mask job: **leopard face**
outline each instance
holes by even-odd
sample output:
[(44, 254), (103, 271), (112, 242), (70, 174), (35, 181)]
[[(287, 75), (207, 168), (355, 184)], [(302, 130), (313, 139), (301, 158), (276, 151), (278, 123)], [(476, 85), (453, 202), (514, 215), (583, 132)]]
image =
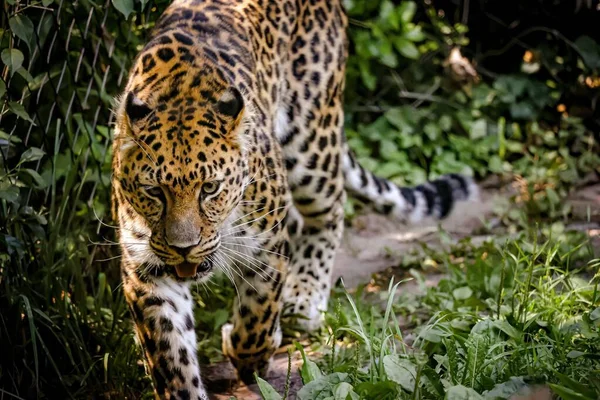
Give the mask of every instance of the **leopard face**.
[(200, 278), (209, 274), (212, 269), (213, 257), (221, 244), (221, 238), (228, 228), (227, 221), (243, 196), (244, 184), (248, 176), (245, 149), (241, 138), (243, 129), (244, 101), (240, 93), (220, 79), (214, 79), (208, 74), (199, 82), (185, 80), (166, 82), (156, 90), (135, 91), (135, 81), (120, 107), (122, 118), (118, 121), (117, 168), (115, 172), (120, 194), (131, 208), (134, 216), (145, 228), (149, 257), (166, 266), (166, 273), (174, 273), (180, 278)]

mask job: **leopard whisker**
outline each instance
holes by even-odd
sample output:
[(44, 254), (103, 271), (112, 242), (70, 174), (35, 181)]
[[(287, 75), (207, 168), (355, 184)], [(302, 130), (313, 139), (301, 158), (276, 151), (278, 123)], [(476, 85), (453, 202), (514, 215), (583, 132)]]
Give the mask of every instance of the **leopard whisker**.
[[(231, 227), (231, 229), (233, 229), (241, 227), (250, 224), (259, 220), (275, 212), (288, 207), (289, 206), (282, 206), (274, 209), (254, 219), (241, 224), (236, 225)], [(227, 234), (232, 234), (231, 230), (227, 232), (224, 233)]]
[[(259, 266), (255, 264), (248, 265), (248, 261), (252, 262), (251, 260), (237, 257), (242, 257), (234, 253), (224, 253), (223, 255), (227, 257), (230, 261), (235, 263), (236, 260), (242, 263), (244, 267), (248, 268), (249, 269), (256, 274), (258, 274), (262, 279), (266, 280), (264, 275), (262, 273), (266, 274), (264, 270)], [(252, 266), (256, 267), (258, 269), (254, 269)], [(237, 268), (238, 267), (240, 266), (236, 264)], [(266, 276), (268, 277), (268, 273)]]
[[(279, 272), (278, 270), (256, 258), (244, 253), (235, 250), (225, 246), (223, 246), (222, 249), (231, 252), (240, 256), (243, 260), (248, 261), (255, 261), (269, 269)], [(262, 271), (264, 271), (265, 270), (255, 264), (253, 264), (254, 266), (258, 268)]]
[(242, 239), (252, 239), (257, 238), (260, 236), (268, 233), (274, 229), (278, 226), (283, 222), (284, 218), (278, 220), (277, 223), (267, 230), (251, 236), (236, 236), (236, 234), (241, 232), (245, 230), (241, 230), (234, 232), (229, 232), (229, 233), (222, 236), (224, 238), (229, 237), (233, 237)]
[(280, 253), (254, 246), (246, 245), (240, 243), (232, 242), (222, 242), (222, 244), (229, 244), (246, 248), (253, 249), (260, 251), (261, 251), (283, 257), (288, 260), (288, 257)]
[[(241, 304), (242, 304), (240, 296), (239, 289), (232, 274), (230, 270), (223, 260), (219, 257), (217, 265), (223, 272), (232, 283), (234, 286), (235, 290), (238, 300), (238, 305), (241, 310)], [(215, 254), (216, 257), (219, 254)]]
[[(242, 280), (257, 292), (258, 292), (256, 288), (244, 277), (239, 268), (239, 267), (236, 262), (229, 257), (230, 256), (224, 255), (227, 257), (232, 261), (232, 264), (230, 266), (230, 270), (237, 274)], [(234, 267), (236, 268), (231, 268)]]

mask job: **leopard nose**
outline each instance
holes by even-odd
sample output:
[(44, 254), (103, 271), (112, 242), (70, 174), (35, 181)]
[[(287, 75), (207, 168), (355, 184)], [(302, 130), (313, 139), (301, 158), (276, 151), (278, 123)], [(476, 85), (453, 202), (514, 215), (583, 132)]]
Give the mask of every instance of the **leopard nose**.
[(185, 257), (190, 253), (192, 249), (196, 247), (196, 245), (192, 245), (192, 246), (183, 247), (175, 246), (171, 246), (175, 251), (184, 257)]

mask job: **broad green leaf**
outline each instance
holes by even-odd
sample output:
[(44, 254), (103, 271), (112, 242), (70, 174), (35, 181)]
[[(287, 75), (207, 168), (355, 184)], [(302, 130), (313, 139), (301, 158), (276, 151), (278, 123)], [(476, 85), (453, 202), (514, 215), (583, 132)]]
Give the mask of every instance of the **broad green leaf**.
[(394, 394), (398, 394), (399, 389), (397, 383), (387, 380), (383, 381), (379, 381), (374, 383), (369, 381), (356, 384), (355, 390), (359, 395), (361, 399), (373, 399), (391, 398), (391, 399), (400, 397), (393, 397)]
[(30, 122), (34, 125), (36, 124), (34, 122), (24, 108), (22, 104), (15, 102), (9, 102), (9, 109), (16, 115), (21, 118)]
[(503, 332), (511, 338), (520, 340), (521, 336), (522, 338), (522, 332), (517, 329), (511, 325), (508, 321), (504, 320), (494, 320), (494, 326)]
[(26, 173), (31, 176), (36, 184), (37, 188), (41, 188), (40, 189), (44, 188), (48, 186), (46, 182), (37, 171), (33, 170), (34, 169), (25, 168), (20, 171)]
[(4, 131), (0, 129), (0, 139), (2, 139), (15, 143), (20, 143), (21, 141), (21, 139), (15, 135), (10, 135)]
[(38, 148), (34, 147), (27, 149), (22, 155), (20, 159), (20, 163), (30, 162), (32, 161), (36, 161), (40, 159), (45, 155), (44, 151)]
[(394, 29), (399, 29), (400, 25), (399, 24), (398, 16), (395, 12), (395, 7), (393, 3), (389, 0), (385, 0), (381, 3), (379, 17), (381, 23), (384, 24), (384, 29), (390, 26)]
[[(34, 80), (33, 76), (29, 73), (29, 71), (22, 67), (15, 71), (20, 75), (30, 84), (32, 84)], [(30, 89), (33, 91), (33, 88)]]
[(533, 105), (529, 102), (525, 101), (520, 102), (516, 103), (510, 105), (510, 112), (512, 117), (516, 119), (530, 120), (536, 117), (536, 111)]
[(473, 295), (473, 292), (471, 288), (467, 286), (464, 286), (453, 290), (452, 294), (453, 294), (454, 298), (458, 300), (465, 300), (469, 298)]
[(42, 4), (46, 7), (47, 7), (52, 4), (54, 0), (42, 0)]
[(439, 119), (438, 123), (440, 128), (444, 131), (448, 131), (451, 129), (452, 125), (452, 119), (450, 116), (446, 115), (442, 115)]
[(583, 60), (588, 67), (592, 69), (600, 68), (600, 45), (593, 39), (588, 36), (581, 36), (575, 41), (575, 45), (579, 51)]
[(297, 396), (297, 400), (323, 400), (333, 396), (336, 387), (342, 382), (347, 382), (349, 374), (336, 372), (329, 375), (323, 376), (307, 384), (298, 391)]
[(17, 201), (19, 196), (19, 190), (17, 186), (13, 185), (9, 185), (9, 186), (4, 188), (0, 188), (0, 198), (13, 203)]
[(487, 123), (485, 119), (481, 118), (476, 120), (472, 123), (470, 131), (470, 135), (469, 135), (471, 139), (477, 139), (485, 137), (487, 133)]
[(14, 49), (4, 49), (0, 55), (0, 57), (3, 63), (8, 66), (11, 73), (11, 76), (22, 66), (24, 59), (23, 53), (20, 50), (12, 48)]
[(5, 95), (6, 91), (6, 86), (5, 82), (1, 79), (0, 80), (0, 100)]
[(384, 357), (383, 362), (385, 371), (389, 379), (397, 383), (405, 390), (410, 393), (414, 392), (417, 372), (416, 371), (416, 366), (409, 360), (401, 358), (396, 355), (388, 355)]
[(424, 40), (425, 39), (425, 35), (423, 34), (421, 26), (415, 25), (411, 23), (406, 28), (406, 29), (403, 34), (403, 37), (408, 40), (412, 42), (419, 42)]
[(556, 372), (555, 373), (562, 385), (577, 392), (578, 394), (582, 394), (587, 398), (597, 398), (594, 389), (566, 375)]
[(129, 15), (133, 12), (134, 7), (133, 0), (111, 0), (113, 4), (114, 7), (125, 16), (125, 19), (128, 19)]
[(434, 141), (438, 139), (439, 138), (441, 133), (441, 129), (439, 125), (435, 123), (431, 122), (425, 125), (423, 129), (424, 133), (428, 136), (430, 140)]
[(301, 344), (295, 343), (296, 348), (300, 351), (303, 359), (303, 364), (300, 372), (302, 380), (305, 385), (313, 381), (322, 377), (322, 373), (317, 365), (312, 361), (307, 358), (304, 349)]
[(591, 400), (583, 394), (576, 391), (570, 388), (556, 384), (549, 384), (549, 386), (554, 393), (560, 396), (564, 400)]
[(397, 10), (397, 12), (402, 22), (405, 23), (411, 22), (415, 14), (416, 10), (416, 4), (412, 1), (405, 1), (400, 4), (400, 5)]
[(590, 318), (592, 321), (596, 321), (596, 320), (600, 319), (600, 307), (596, 307), (590, 314)]
[(26, 44), (28, 46), (30, 57), (35, 47), (34, 30), (34, 26), (30, 19), (26, 15), (20, 14), (16, 14), (9, 19), (9, 25), (13, 34), (26, 43)]
[(353, 386), (349, 383), (345, 382), (341, 382), (341, 383), (334, 387), (334, 393), (333, 400), (359, 400), (359, 396), (354, 390)]
[(474, 390), (470, 388), (460, 385), (456, 385), (451, 387), (447, 390), (445, 400), (482, 400), (485, 398), (479, 394)]
[(417, 59), (420, 53), (415, 45), (409, 40), (403, 37), (396, 37), (393, 42), (396, 49), (405, 57), (411, 59)]
[[(384, 178), (390, 178), (406, 171), (402, 166), (395, 162), (387, 162), (379, 165), (375, 170), (376, 174)], [(398, 153), (401, 154), (403, 153)]]
[(524, 381), (522, 377), (511, 377), (508, 381), (496, 384), (491, 390), (484, 394), (485, 400), (507, 399), (517, 393), (526, 386), (526, 382)]
[(257, 384), (262, 395), (264, 400), (280, 400), (283, 398), (282, 397), (267, 381), (257, 376), (256, 377)]
[(485, 360), (485, 358), (489, 345), (488, 337), (482, 334), (476, 333), (471, 333), (466, 343), (467, 350), (466, 369), (467, 367), (466, 381), (472, 388), (478, 379), (478, 373)]
[(369, 64), (368, 60), (361, 58), (359, 61), (359, 68), (362, 80), (366, 87), (370, 90), (374, 90), (377, 84), (377, 77), (372, 74)]

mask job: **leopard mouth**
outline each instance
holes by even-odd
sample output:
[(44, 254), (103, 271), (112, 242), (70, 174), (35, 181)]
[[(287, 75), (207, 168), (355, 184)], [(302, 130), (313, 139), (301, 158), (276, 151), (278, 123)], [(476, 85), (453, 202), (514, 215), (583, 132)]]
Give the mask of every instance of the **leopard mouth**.
[(174, 266), (177, 276), (181, 278), (189, 278), (194, 277), (199, 274), (206, 273), (212, 269), (212, 262), (208, 260), (203, 261), (199, 263), (188, 262), (186, 261)]

